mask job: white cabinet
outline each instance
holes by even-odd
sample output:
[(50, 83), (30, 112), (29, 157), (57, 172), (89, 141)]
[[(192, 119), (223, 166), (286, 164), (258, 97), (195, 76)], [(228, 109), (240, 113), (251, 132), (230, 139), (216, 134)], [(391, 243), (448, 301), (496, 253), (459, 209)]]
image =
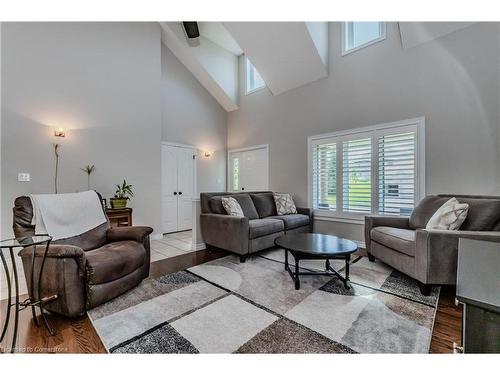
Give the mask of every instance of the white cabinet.
[(167, 233), (192, 229), (192, 200), (196, 194), (195, 180), (196, 167), (195, 169), (196, 157), (196, 152), (195, 148), (164, 144), (162, 146), (162, 226), (163, 233)]

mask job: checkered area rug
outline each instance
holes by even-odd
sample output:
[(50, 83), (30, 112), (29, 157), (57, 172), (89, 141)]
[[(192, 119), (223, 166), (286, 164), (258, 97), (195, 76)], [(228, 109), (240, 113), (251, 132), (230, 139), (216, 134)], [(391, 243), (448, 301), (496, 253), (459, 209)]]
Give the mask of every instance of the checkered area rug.
[[(379, 262), (371, 263), (365, 258), (354, 259), (350, 268), (351, 289), (346, 290), (338, 279), (327, 276), (301, 276), (301, 290), (295, 290), (293, 282), (284, 268), (284, 252), (279, 248), (249, 258), (245, 263), (240, 263), (237, 256), (229, 256), (173, 274), (146, 280), (133, 290), (93, 310), (88, 313), (104, 344), (111, 353), (428, 353), (439, 290), (435, 287), (429, 297), (422, 296), (415, 281)], [(299, 265), (306, 270), (324, 270), (324, 261), (304, 261)], [(343, 261), (334, 261), (331, 266), (342, 271)]]

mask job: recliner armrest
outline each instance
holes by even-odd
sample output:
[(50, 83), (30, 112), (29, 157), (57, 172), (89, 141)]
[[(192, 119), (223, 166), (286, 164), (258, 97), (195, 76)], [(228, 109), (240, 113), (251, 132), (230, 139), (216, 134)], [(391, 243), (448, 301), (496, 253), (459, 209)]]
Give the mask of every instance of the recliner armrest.
[(200, 224), (202, 233), (205, 243), (220, 248), (232, 251), (244, 255), (248, 253), (249, 225), (249, 219), (246, 217), (240, 217), (227, 215), (215, 214), (200, 214)]
[[(83, 249), (77, 246), (62, 244), (50, 244), (47, 253), (47, 258), (74, 258), (78, 265), (79, 274), (83, 275), (85, 271), (85, 253)], [(20, 251), (18, 255), (22, 257), (32, 257), (33, 246), (28, 246)], [(37, 245), (36, 248), (35, 257), (43, 257), (47, 245), (42, 245)]]
[(108, 243), (113, 242), (125, 241), (129, 240), (139, 242), (143, 242), (145, 238), (153, 232), (153, 230), (151, 227), (143, 226), (134, 226), (132, 227), (119, 227), (109, 228), (106, 233)]

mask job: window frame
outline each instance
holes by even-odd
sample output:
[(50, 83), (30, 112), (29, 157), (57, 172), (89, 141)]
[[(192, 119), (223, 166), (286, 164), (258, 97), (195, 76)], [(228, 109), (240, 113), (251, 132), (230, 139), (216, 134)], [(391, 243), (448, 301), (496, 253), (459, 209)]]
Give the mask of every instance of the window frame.
[[(346, 24), (349, 23), (345, 21), (341, 23), (341, 39), (342, 51), (341, 56), (345, 56), (351, 53), (356, 52), (360, 50), (382, 41), (386, 39), (386, 22), (378, 21), (373, 22), (380, 22), (380, 37), (377, 38), (356, 47), (348, 50), (346, 50)], [(348, 21), (351, 22), (356, 22), (354, 21)]]
[[(334, 220), (359, 223), (363, 221), (366, 215), (379, 215), (379, 170), (378, 159), (378, 138), (385, 135), (415, 131), (415, 204), (425, 196), (425, 117), (419, 117), (395, 122), (373, 125), (359, 128), (316, 135), (308, 137), (308, 202), (310, 207), (314, 209), (314, 215), (319, 218), (329, 218)], [(371, 156), (371, 182), (372, 190), (371, 213), (365, 213), (343, 212), (343, 161), (342, 150), (344, 141), (370, 137), (372, 141)], [(336, 150), (337, 154), (336, 161), (337, 166), (336, 177), (336, 210), (314, 208), (313, 201), (313, 146), (322, 143), (336, 143)]]
[(249, 95), (256, 92), (261, 90), (267, 87), (266, 82), (262, 79), (263, 83), (264, 82), (263, 86), (258, 87), (250, 90), (248, 89), (249, 73), (250, 66), (254, 68), (256, 72), (256, 70), (255, 66), (251, 63), (247, 56), (243, 55), (245, 62), (244, 61), (245, 68), (245, 74), (244, 78), (245, 82), (245, 95)]

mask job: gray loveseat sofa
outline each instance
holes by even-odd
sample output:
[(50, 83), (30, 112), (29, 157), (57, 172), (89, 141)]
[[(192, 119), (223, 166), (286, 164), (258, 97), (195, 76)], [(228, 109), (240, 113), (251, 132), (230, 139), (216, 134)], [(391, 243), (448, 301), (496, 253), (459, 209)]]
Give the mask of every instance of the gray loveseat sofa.
[[(410, 217), (369, 216), (365, 217), (365, 239), (368, 255), (371, 261), (378, 259), (413, 278), (419, 281), (422, 294), (429, 295), (431, 285), (456, 285), (458, 242), (459, 238), (468, 238), (491, 241), (500, 242), (500, 197), (490, 196), (458, 195), (435, 195), (424, 198), (415, 208)], [(425, 230), (427, 223), (437, 209), (452, 197), (456, 197), (460, 202), (469, 204), (469, 211), (466, 219), (458, 231), (435, 230)]]
[[(208, 247), (214, 247), (224, 249), (240, 255), (240, 260), (244, 262), (247, 255), (274, 246), (274, 240), (285, 233), (290, 232), (310, 232), (312, 228), (312, 210), (308, 208), (297, 208), (297, 214), (279, 216), (278, 217), (272, 191), (261, 191), (259, 192), (247, 192), (229, 193), (225, 192), (205, 193), (200, 193), (201, 209), (200, 222), (201, 230), (204, 240)], [(244, 217), (228, 216), (222, 204), (223, 196), (232, 196), (238, 201), (245, 216)]]

